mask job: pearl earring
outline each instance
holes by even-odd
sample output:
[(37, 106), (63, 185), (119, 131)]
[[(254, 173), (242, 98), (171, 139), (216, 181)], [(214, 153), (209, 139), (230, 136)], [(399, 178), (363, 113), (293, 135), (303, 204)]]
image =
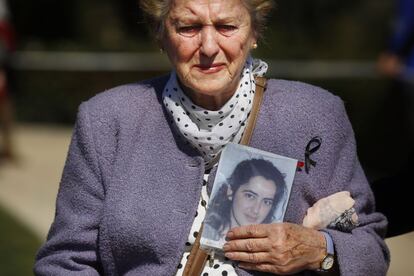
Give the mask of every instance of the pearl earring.
[(252, 49), (257, 49), (258, 45), (259, 44), (255, 43), (252, 45)]

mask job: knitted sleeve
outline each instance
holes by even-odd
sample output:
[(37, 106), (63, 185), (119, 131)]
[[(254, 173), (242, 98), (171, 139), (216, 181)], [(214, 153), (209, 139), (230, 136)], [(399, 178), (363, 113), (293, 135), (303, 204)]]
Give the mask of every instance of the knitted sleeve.
[(90, 123), (86, 104), (81, 104), (63, 173), (57, 198), (55, 218), (48, 235), (46, 243), (42, 246), (37, 255), (34, 269), (35, 275), (99, 275), (101, 269), (98, 261), (99, 257), (97, 251), (98, 228), (104, 196), (104, 192), (96, 150), (96, 144), (90, 130)]
[(345, 110), (343, 103), (338, 99), (337, 103), (332, 110), (335, 119), (335, 123), (331, 125), (331, 141), (334, 141), (330, 147), (330, 159), (331, 169), (327, 177), (326, 188), (347, 191), (349, 191), (355, 202), (355, 208), (359, 218), (360, 225), (351, 232), (348, 233), (337, 230), (326, 229), (333, 239), (335, 248), (336, 256), (340, 270), (340, 275), (344, 276), (371, 275), (386, 275), (390, 259), (388, 248), (385, 244), (384, 239), (387, 223), (386, 219), (382, 214), (375, 212), (375, 204), (374, 197), (364, 173), (359, 162), (356, 151), (356, 145), (353, 131)]

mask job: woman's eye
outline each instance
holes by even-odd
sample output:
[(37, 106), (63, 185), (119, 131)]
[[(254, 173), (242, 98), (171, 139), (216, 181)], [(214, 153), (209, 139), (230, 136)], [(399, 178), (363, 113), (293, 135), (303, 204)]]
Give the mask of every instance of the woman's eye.
[(227, 36), (234, 34), (238, 29), (237, 27), (233, 25), (221, 24), (216, 26), (216, 30), (220, 33)]
[(273, 202), (273, 200), (264, 200), (264, 204), (268, 206), (272, 206)]
[(190, 26), (183, 26), (178, 28), (178, 33), (180, 33), (182, 35), (189, 37), (196, 35), (201, 29), (201, 26), (196, 25), (192, 25)]
[(254, 199), (255, 197), (255, 195), (251, 193), (247, 192), (245, 193), (244, 194), (245, 198), (250, 199)]

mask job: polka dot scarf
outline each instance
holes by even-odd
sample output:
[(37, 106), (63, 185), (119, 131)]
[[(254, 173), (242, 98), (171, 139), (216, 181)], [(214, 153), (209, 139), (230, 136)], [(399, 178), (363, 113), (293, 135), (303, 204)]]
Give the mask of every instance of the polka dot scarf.
[(207, 169), (212, 167), (216, 162), (221, 151), (228, 142), (233, 142), (238, 143), (240, 140), (246, 125), (248, 116), (252, 107), (255, 90), (255, 84), (254, 77), (264, 75), (268, 69), (268, 65), (264, 62), (258, 59), (248, 58), (242, 72), (239, 87), (232, 97), (220, 110), (214, 111), (208, 110), (193, 103), (190, 98), (185, 95), (178, 83), (176, 73), (172, 72), (170, 78), (163, 91), (163, 102), (179, 131), (203, 156)]

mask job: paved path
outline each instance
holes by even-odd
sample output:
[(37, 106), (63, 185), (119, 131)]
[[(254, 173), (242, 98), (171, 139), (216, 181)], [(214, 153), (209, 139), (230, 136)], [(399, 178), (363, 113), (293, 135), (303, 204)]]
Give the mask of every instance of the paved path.
[(23, 222), (29, 226), (40, 238), (44, 239), (54, 215), (55, 198), (57, 193), (58, 185), (71, 135), (71, 130), (67, 128), (35, 126), (31, 125), (17, 127), (15, 135), (16, 147), (20, 158), (18, 164), (0, 164), (0, 204), (11, 211)]
[[(70, 140), (71, 129), (53, 126), (20, 125), (16, 130), (15, 139), (21, 159), (20, 164), (10, 164), (0, 166), (0, 204), (7, 209), (13, 214), (23, 223), (33, 230), (41, 239), (45, 239), (46, 235), (54, 214), (55, 199), (58, 187), (60, 177)], [(392, 261), (388, 276), (397, 276), (414, 275), (414, 264), (412, 256), (414, 247), (414, 232), (386, 240), (391, 251)]]

